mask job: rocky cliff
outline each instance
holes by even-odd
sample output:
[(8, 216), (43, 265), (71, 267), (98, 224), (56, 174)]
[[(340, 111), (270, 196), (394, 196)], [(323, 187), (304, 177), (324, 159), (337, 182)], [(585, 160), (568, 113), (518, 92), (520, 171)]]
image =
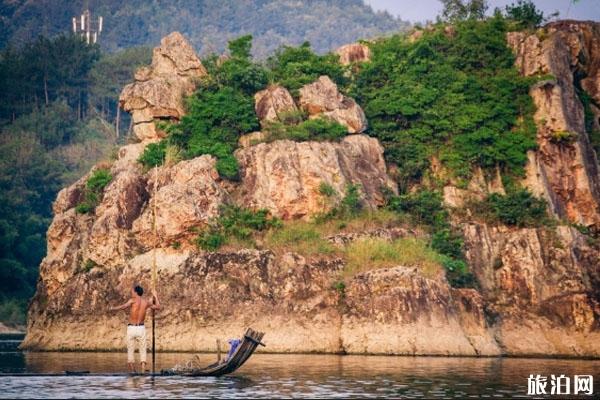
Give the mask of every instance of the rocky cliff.
[[(309, 115), (331, 118), (347, 128), (349, 135), (338, 142), (294, 142), (286, 140), (255, 144), (265, 136), (258, 131), (234, 153), (240, 166), (240, 182), (220, 180), (213, 157), (207, 155), (146, 171), (136, 161), (147, 143), (157, 140), (161, 133), (146, 127), (156, 119), (180, 119), (182, 96), (193, 90), (194, 79), (205, 74), (202, 65), (181, 35), (172, 34), (155, 50), (152, 68), (137, 73), (135, 83), (124, 88), (120, 103), (133, 114), (140, 143), (123, 146), (110, 169), (112, 177), (93, 213), (79, 214), (75, 209), (85, 190), (87, 176), (60, 192), (54, 206), (55, 218), (48, 232), (48, 254), (41, 265), (38, 289), (29, 309), (28, 333), (23, 346), (30, 349), (118, 349), (123, 347), (124, 315), (108, 312), (108, 305), (123, 301), (133, 282), (149, 283), (152, 260), (156, 254), (160, 282), (159, 291), (164, 308), (157, 317), (159, 350), (215, 350), (215, 340), (237, 335), (247, 326), (266, 331), (267, 350), (281, 352), (334, 352), (391, 354), (478, 355), (551, 355), (600, 357), (600, 245), (571, 226), (558, 222), (555, 227), (518, 229), (453, 218), (464, 232), (466, 257), (477, 281), (477, 289), (451, 288), (442, 270), (431, 272), (417, 265), (401, 265), (344, 275), (345, 260), (333, 255), (302, 256), (293, 252), (259, 248), (203, 252), (193, 244), (198, 231), (213, 222), (222, 204), (238, 203), (251, 208), (263, 208), (286, 221), (309, 218), (332, 209), (319, 189), (324, 182), (340, 198), (348, 184), (360, 184), (362, 205), (373, 210), (382, 204), (386, 191), (396, 191), (383, 157), (384, 150), (377, 140), (360, 134), (368, 126), (360, 105), (342, 94), (327, 76), (300, 89), (300, 99), (294, 99), (284, 87), (272, 86), (255, 95), (256, 113), (264, 126), (287, 112), (302, 109)], [(525, 75), (553, 75), (530, 89), (537, 108), (538, 150), (530, 154), (525, 185), (547, 198), (555, 217), (596, 230), (600, 224), (598, 163), (583, 122), (585, 117), (577, 93), (580, 87), (597, 97), (600, 32), (599, 24), (563, 22), (549, 25), (543, 36), (512, 32), (506, 39), (517, 55), (517, 65)], [(467, 190), (449, 186), (444, 191), (447, 204), (456, 206), (469, 196), (503, 190), (500, 178), (490, 182), (478, 174)], [(368, 231), (328, 238), (334, 246), (347, 246), (361, 236), (395, 237), (416, 235), (415, 230), (387, 228), (376, 232)], [(369, 52), (365, 44), (340, 48), (341, 63), (368, 62)], [(572, 132), (572, 140), (558, 143), (553, 138), (561, 131)], [(157, 237), (152, 232), (152, 206), (156, 204)], [(175, 82), (173, 92), (164, 92), (164, 81)]]

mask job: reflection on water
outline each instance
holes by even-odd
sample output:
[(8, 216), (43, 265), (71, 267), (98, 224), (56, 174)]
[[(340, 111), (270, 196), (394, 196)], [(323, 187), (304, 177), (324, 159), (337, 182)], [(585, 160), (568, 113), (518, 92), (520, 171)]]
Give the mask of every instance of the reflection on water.
[[(358, 397), (451, 398), (482, 397), (527, 398), (527, 377), (531, 374), (595, 375), (595, 393), (599, 392), (600, 360), (526, 359), (503, 358), (404, 357), (312, 355), (281, 355), (255, 354), (242, 369), (231, 376), (219, 378), (97, 376), (83, 377), (28, 377), (6, 376), (0, 378), (0, 397), (130, 397)], [(8, 349), (0, 352), (0, 372), (29, 372), (44, 373), (71, 370), (87, 370), (101, 373), (126, 371), (125, 354), (113, 353), (23, 353)], [(169, 368), (190, 358), (190, 354), (174, 353), (158, 353), (156, 369)], [(207, 364), (215, 360), (215, 355), (200, 355)]]

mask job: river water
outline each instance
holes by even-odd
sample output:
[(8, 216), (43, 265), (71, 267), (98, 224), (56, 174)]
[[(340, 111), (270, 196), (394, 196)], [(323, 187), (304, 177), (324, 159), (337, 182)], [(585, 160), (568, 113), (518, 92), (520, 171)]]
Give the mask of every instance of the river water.
[[(117, 397), (121, 398), (208, 397), (249, 398), (290, 397), (327, 398), (362, 397), (377, 398), (533, 398), (527, 395), (527, 379), (531, 373), (548, 377), (562, 374), (573, 379), (574, 375), (591, 375), (596, 379), (593, 396), (578, 395), (574, 398), (599, 398), (600, 360), (430, 357), (356, 356), (321, 355), (290, 355), (256, 354), (234, 375), (218, 378), (98, 376), (30, 376), (6, 375), (0, 376), (0, 398), (86, 398)], [(86, 370), (101, 373), (126, 372), (125, 353), (77, 352), (22, 352), (17, 349), (21, 336), (0, 336), (0, 373), (55, 373)], [(184, 353), (157, 353), (157, 371), (186, 361), (193, 355)], [(215, 360), (215, 354), (201, 354), (201, 358), (208, 364)], [(546, 398), (573, 398), (573, 387), (569, 396), (550, 395)]]

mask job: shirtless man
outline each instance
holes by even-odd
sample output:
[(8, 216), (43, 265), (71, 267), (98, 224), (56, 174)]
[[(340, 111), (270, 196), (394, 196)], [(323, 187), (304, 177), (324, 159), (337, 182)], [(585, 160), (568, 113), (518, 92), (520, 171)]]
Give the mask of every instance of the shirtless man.
[(131, 294), (132, 298), (122, 305), (114, 307), (110, 307), (111, 311), (123, 310), (131, 306), (126, 338), (128, 358), (127, 359), (129, 372), (135, 372), (134, 361), (134, 356), (136, 341), (139, 347), (140, 361), (142, 373), (146, 371), (146, 354), (147, 338), (144, 323), (147, 309), (157, 310), (160, 309), (160, 304), (156, 293), (151, 293), (156, 303), (152, 304), (142, 297), (144, 291), (142, 287), (138, 285), (132, 288)]

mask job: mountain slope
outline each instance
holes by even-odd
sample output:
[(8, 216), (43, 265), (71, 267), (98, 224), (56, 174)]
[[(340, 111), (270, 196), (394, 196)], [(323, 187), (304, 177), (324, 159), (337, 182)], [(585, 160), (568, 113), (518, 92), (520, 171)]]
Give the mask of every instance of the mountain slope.
[(51, 35), (70, 30), (72, 16), (79, 15), (88, 3), (93, 14), (104, 16), (104, 31), (101, 38), (102, 47), (110, 51), (133, 46), (156, 44), (164, 35), (176, 30), (188, 37), (195, 48), (201, 53), (214, 50), (221, 51), (229, 39), (245, 34), (255, 35), (254, 47), (255, 55), (263, 57), (282, 44), (296, 45), (308, 40), (318, 52), (325, 52), (343, 44), (406, 28), (409, 24), (384, 13), (376, 13), (360, 0), (316, 0), (308, 2), (293, 0), (196, 0), (154, 1), (136, 0), (124, 2), (114, 0), (86, 1), (45, 0), (41, 1), (11, 0), (1, 0), (0, 5), (0, 47), (4, 47), (8, 42), (25, 43), (40, 34)]

